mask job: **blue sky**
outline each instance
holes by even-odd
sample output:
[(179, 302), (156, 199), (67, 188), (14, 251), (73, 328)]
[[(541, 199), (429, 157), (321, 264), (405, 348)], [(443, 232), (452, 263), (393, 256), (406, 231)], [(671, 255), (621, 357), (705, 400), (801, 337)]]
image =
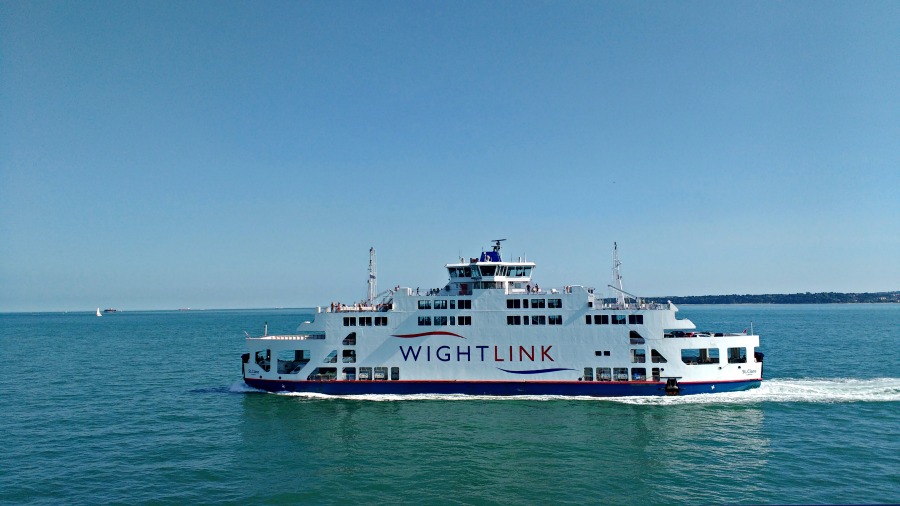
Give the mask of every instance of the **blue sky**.
[(536, 281), (545, 287), (575, 284), (603, 287), (608, 283), (612, 242), (618, 241), (626, 290), (646, 296), (823, 291), (885, 291), (900, 287), (900, 2), (55, 2), (0, 2), (0, 311), (179, 308), (303, 307), (364, 298), (369, 246), (377, 249), (379, 286), (443, 287), (447, 262), (477, 254), (495, 238), (507, 238), (505, 253), (537, 262)]

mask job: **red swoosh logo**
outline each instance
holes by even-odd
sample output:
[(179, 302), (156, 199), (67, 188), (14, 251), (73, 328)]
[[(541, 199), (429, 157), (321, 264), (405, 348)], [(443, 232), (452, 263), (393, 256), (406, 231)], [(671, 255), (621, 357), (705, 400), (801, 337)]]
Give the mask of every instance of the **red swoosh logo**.
[(446, 335), (453, 336), (465, 339), (465, 337), (458, 334), (446, 331), (433, 331), (429, 332), (420, 333), (412, 334), (408, 334), (392, 335), (392, 337), (405, 338), (415, 338), (424, 336), (435, 335)]

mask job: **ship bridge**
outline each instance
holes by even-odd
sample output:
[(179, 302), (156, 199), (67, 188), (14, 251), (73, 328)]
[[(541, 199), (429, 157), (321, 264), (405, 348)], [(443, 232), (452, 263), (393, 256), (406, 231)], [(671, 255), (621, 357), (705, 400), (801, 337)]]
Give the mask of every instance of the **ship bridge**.
[(449, 279), (448, 289), (453, 293), (470, 294), (473, 289), (501, 289), (513, 294), (519, 291), (526, 292), (530, 283), (533, 270), (537, 265), (533, 262), (524, 261), (520, 258), (516, 261), (503, 261), (501, 255), (501, 242), (506, 239), (494, 240), (494, 245), (491, 251), (482, 252), (480, 257), (471, 257), (467, 263), (462, 257), (459, 263), (452, 263), (444, 266), (448, 269)]

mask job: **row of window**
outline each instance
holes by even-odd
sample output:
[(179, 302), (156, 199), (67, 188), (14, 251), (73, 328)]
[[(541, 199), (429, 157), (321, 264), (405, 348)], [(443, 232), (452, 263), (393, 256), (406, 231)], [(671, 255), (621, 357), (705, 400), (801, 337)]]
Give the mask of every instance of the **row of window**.
[(643, 315), (639, 314), (635, 315), (611, 315), (601, 314), (591, 315), (585, 315), (585, 323), (588, 324), (622, 324), (641, 325), (643, 324)]
[[(646, 363), (646, 353), (644, 349), (631, 349), (631, 363)], [(651, 359), (652, 363), (667, 363), (667, 360), (655, 349), (651, 349)], [(608, 357), (612, 355), (609, 350), (596, 350), (594, 355), (599, 357), (604, 356)]]
[[(719, 348), (702, 348), (700, 349), (682, 349), (681, 354), (682, 362), (688, 365), (715, 364), (720, 363)], [(727, 348), (728, 363), (746, 363), (746, 348), (741, 347)]]
[(441, 310), (446, 309), (471, 309), (471, 300), (467, 299), (458, 299), (460, 300), (452, 299), (448, 300), (444, 299), (428, 300), (418, 300), (418, 309), (437, 309)]
[(507, 315), (507, 325), (562, 325), (562, 315), (551, 315), (547, 316), (543, 315), (530, 315), (532, 316), (524, 315)]
[[(390, 367), (390, 376), (388, 367), (360, 367), (357, 375), (357, 367), (343, 367), (341, 373), (341, 380), (348, 381), (385, 381), (389, 379), (395, 381), (400, 380), (400, 372), (399, 367)], [(334, 381), (338, 379), (338, 371), (337, 367), (318, 367), (309, 374), (306, 379), (316, 381)]]
[(471, 316), (459, 315), (461, 316), (418, 316), (418, 326), (443, 326), (452, 325), (468, 326), (472, 325)]
[[(618, 368), (598, 367), (596, 370), (596, 381), (647, 381), (646, 368), (631, 368), (631, 373), (629, 376), (629, 368)], [(594, 381), (595, 377), (594, 373), (595, 369), (591, 367), (584, 367), (582, 380), (587, 381)], [(659, 381), (660, 373), (660, 368), (653, 368), (652, 372), (653, 376), (653, 381)]]
[(387, 326), (388, 322), (388, 318), (383, 316), (369, 317), (371, 316), (366, 316), (362, 317), (343, 317), (343, 326)]
[(550, 299), (524, 299), (507, 299), (507, 309), (518, 309), (522, 308), (526, 309), (531, 308), (535, 309), (550, 308), (562, 308), (562, 303), (561, 299), (552, 298)]
[(511, 266), (501, 265), (497, 266), (489, 265), (472, 265), (461, 267), (449, 267), (449, 274), (451, 278), (467, 278), (485, 276), (529, 277), (531, 274), (532, 266)]

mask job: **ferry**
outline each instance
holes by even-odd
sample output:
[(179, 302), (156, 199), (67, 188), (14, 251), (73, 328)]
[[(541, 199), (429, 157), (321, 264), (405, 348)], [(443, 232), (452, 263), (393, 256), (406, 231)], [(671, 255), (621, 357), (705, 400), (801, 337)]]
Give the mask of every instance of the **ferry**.
[(751, 332), (700, 332), (690, 320), (676, 318), (676, 305), (643, 300), (623, 290), (617, 247), (613, 248), (612, 283), (605, 298), (590, 287), (575, 285), (547, 289), (532, 281), (537, 264), (523, 259), (505, 260), (501, 255), (502, 238), (478, 256), (446, 264), (449, 281), (443, 288), (426, 289), (396, 286), (377, 295), (374, 247), (370, 252), (367, 300), (349, 305), (337, 303), (315, 308), (313, 318), (300, 324), (294, 335), (268, 335), (267, 324), (262, 336), (246, 336), (247, 353), (242, 354), (242, 374), (247, 386), (270, 392), (302, 392), (335, 395), (393, 394), (541, 395), (568, 396), (650, 396), (699, 394), (747, 390), (761, 385), (764, 355), (759, 350), (759, 336)]

